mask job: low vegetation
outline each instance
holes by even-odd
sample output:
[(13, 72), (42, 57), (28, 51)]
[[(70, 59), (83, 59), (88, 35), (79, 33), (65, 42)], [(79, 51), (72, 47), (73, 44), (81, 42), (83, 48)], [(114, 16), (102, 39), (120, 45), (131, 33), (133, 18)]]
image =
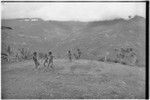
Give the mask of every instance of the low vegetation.
[[(125, 48), (121, 47), (123, 48), (115, 48), (111, 50), (110, 50), (108, 55), (102, 56), (101, 55), (98, 57), (98, 61), (115, 63), (119, 63), (125, 65), (135, 66), (139, 66), (138, 64), (139, 60), (138, 57), (138, 53), (134, 48), (130, 47), (123, 47)], [(2, 63), (11, 63), (20, 61), (31, 60), (32, 58), (32, 52), (27, 48), (21, 48), (17, 50), (13, 49), (12, 47), (8, 45), (5, 51), (7, 52), (2, 52)], [(40, 59), (44, 59), (46, 54), (42, 52), (38, 52), (38, 58)], [(72, 54), (72, 57), (74, 57), (74, 59), (79, 59), (78, 54)], [(82, 56), (82, 53), (79, 55)]]
[(22, 48), (18, 49), (17, 50), (12, 47), (9, 45), (5, 48), (1, 48), (6, 50), (2, 50), (1, 56), (2, 55), (1, 57), (2, 61), (2, 63), (11, 63), (18, 62), (26, 60), (31, 60), (32, 58), (32, 52), (26, 48)]
[(138, 61), (139, 61), (137, 54), (137, 51), (133, 48), (129, 47), (125, 47), (123, 48), (116, 48), (108, 53), (110, 54), (108, 55), (103, 57), (99, 57), (98, 61), (107, 62), (119, 63), (125, 65), (135, 66), (138, 65)]

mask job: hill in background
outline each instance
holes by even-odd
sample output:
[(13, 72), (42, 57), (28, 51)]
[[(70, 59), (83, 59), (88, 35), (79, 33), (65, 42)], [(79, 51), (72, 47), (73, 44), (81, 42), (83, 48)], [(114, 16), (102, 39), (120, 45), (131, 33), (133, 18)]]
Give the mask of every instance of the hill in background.
[(76, 52), (75, 49), (80, 48), (82, 52), (82, 58), (85, 59), (94, 59), (98, 60), (99, 57), (103, 57), (104, 56), (109, 52), (110, 55), (113, 54), (114, 49), (117, 48), (124, 48), (129, 47), (133, 48), (136, 52), (139, 61), (139, 65), (145, 65), (145, 18), (138, 16), (136, 16), (128, 20), (120, 19), (109, 20), (103, 21), (83, 22), (67, 21), (45, 21), (41, 19), (37, 18), (12, 19), (2, 20), (2, 27), (3, 25), (2, 33), (2, 52), (5, 52), (5, 45), (9, 45), (13, 48), (27, 48), (32, 51), (47, 52), (50, 50), (53, 52), (56, 57), (60, 58), (64, 58), (67, 54), (67, 50), (71, 50), (72, 52)]

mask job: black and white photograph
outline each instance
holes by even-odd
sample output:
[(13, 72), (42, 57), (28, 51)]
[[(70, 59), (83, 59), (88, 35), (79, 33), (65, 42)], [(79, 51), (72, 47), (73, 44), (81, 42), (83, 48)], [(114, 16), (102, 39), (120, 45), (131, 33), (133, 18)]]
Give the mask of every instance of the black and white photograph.
[(146, 73), (146, 8), (146, 2), (102, 2), (77, 2), (45, 2), (39, 1), (25, 2), (27, 1), (19, 2), (6, 1), (1, 3), (1, 98), (4, 99), (145, 99), (146, 97)]

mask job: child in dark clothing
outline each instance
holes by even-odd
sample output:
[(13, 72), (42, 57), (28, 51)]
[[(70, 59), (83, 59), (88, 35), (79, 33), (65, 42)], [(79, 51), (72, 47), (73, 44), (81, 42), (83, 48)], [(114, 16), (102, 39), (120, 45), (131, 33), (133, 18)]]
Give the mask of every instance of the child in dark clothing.
[(33, 55), (33, 60), (35, 64), (35, 68), (37, 69), (40, 64), (39, 63), (37, 57), (37, 52), (34, 52)]

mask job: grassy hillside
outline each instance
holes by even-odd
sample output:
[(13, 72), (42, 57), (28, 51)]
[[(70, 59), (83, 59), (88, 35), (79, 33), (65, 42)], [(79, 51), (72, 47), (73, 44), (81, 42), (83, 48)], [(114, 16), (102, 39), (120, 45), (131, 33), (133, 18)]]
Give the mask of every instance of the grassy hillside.
[(40, 65), (39, 70), (33, 70), (34, 66), (33, 62), (29, 61), (18, 63), (3, 65), (2, 66), (2, 99), (37, 99), (114, 99), (144, 99), (145, 97), (145, 68), (143, 67), (136, 67), (126, 66), (119, 64), (110, 64), (102, 62), (87, 60), (76, 60), (72, 62), (67, 61), (69, 60), (61, 59), (58, 59), (54, 60), (55, 70), (46, 70), (47, 72), (46, 73), (42, 65)]
[(69, 22), (61, 21), (63, 22), (55, 21), (44, 21), (41, 19), (36, 20), (38, 21), (31, 21), (30, 18), (27, 22), (26, 19), (20, 19), (2, 20), (2, 26), (9, 27), (13, 28), (11, 29), (13, 30), (7, 29), (3, 29), (2, 32), (2, 46), (4, 46), (4, 44), (8, 44), (14, 47), (15, 48), (25, 47), (31, 49), (29, 50), (34, 50), (42, 52), (46, 52), (50, 50), (52, 50), (55, 56), (63, 58), (66, 57), (67, 51), (69, 49), (74, 52), (76, 48), (80, 48), (82, 52), (83, 53), (82, 58), (87, 59), (94, 59), (98, 60), (98, 58), (102, 56), (102, 57), (106, 55), (107, 51), (108, 52), (112, 53), (114, 48), (122, 48), (131, 47), (135, 49), (138, 55), (137, 54), (139, 61), (139, 65), (145, 65), (145, 20), (144, 18), (139, 16), (135, 16), (135, 17), (128, 20), (120, 19), (109, 20), (103, 21), (85, 22), (81, 22), (67, 21)]

